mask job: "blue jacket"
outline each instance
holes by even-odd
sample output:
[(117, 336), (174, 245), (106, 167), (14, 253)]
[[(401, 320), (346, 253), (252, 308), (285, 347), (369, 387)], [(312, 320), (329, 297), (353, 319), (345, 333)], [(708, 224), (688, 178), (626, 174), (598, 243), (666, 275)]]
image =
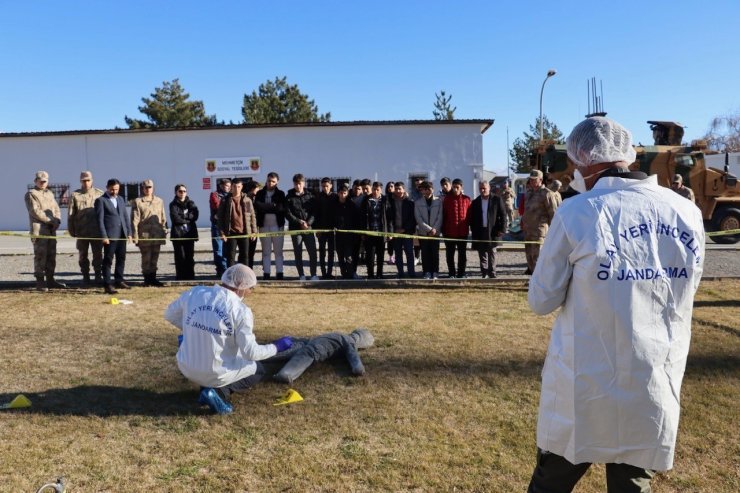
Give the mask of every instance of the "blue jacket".
[(132, 234), (129, 227), (129, 218), (125, 202), (120, 195), (116, 197), (116, 201), (117, 207), (114, 207), (107, 192), (104, 195), (96, 199), (94, 205), (94, 209), (96, 214), (102, 239), (125, 239)]

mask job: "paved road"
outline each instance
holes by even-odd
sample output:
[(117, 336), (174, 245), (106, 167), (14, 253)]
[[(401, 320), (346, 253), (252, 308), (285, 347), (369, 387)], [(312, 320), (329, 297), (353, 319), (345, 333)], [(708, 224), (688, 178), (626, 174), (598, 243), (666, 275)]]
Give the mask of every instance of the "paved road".
[[(31, 285), (34, 279), (32, 247), (30, 241), (24, 232), (17, 232), (18, 236), (0, 235), (0, 287), (15, 287), (19, 285)], [(705, 265), (705, 277), (740, 277), (740, 254), (737, 246), (727, 247), (708, 243)], [(57, 279), (74, 284), (81, 279), (77, 262), (75, 240), (69, 237), (60, 236), (57, 248)], [(523, 248), (517, 244), (500, 249), (498, 256), (498, 274), (501, 279), (528, 279), (523, 274), (526, 264)], [(212, 263), (212, 256), (209, 240), (200, 240), (196, 245), (196, 275), (198, 283), (215, 279), (215, 270)], [(162, 249), (159, 264), (159, 277), (164, 281), (174, 281), (175, 270), (171, 243), (167, 243)], [(126, 279), (134, 282), (143, 281), (140, 271), (140, 257), (138, 248), (131, 244), (127, 246)], [(298, 276), (293, 257), (291, 241), (286, 236), (285, 247), (285, 271), (286, 281), (296, 281)], [(468, 274), (471, 280), (480, 280), (478, 256), (475, 251), (468, 250)], [(389, 280), (395, 279), (395, 266), (385, 264), (383, 277)], [(440, 252), (440, 273), (444, 279), (447, 272), (443, 247)], [(261, 250), (258, 243), (255, 272), (261, 277)], [(366, 268), (361, 265), (358, 269), (358, 273), (363, 279), (366, 275)], [(204, 229), (199, 231), (202, 238), (209, 238), (210, 230)], [(307, 256), (304, 252), (304, 263), (308, 275), (308, 265)], [(417, 266), (417, 274), (421, 273), (421, 266)], [(339, 276), (336, 267), (335, 275)]]

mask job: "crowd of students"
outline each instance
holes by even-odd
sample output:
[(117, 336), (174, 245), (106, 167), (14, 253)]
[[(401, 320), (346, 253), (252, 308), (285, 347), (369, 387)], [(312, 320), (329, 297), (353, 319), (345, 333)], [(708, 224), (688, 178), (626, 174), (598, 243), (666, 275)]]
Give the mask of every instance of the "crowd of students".
[[(495, 260), (495, 240), (505, 232), (507, 225), (507, 208), (501, 197), (492, 194), (488, 182), (480, 182), (480, 196), (474, 200), (464, 194), (462, 180), (442, 178), (440, 194), (435, 194), (431, 182), (418, 179), (409, 194), (401, 181), (383, 183), (357, 179), (351, 186), (343, 183), (335, 193), (331, 178), (322, 178), (318, 195), (306, 189), (304, 175), (293, 175), (291, 189), (286, 193), (279, 188), (279, 174), (270, 172), (263, 187), (255, 181), (220, 179), (210, 199), (214, 262), (218, 276), (229, 266), (240, 263), (253, 267), (258, 233), (262, 249), (263, 280), (272, 279), (273, 259), (276, 279), (284, 279), (284, 239), (287, 234), (291, 239), (299, 280), (333, 279), (336, 264), (342, 279), (358, 279), (357, 266), (363, 260), (370, 279), (382, 278), (386, 250), (399, 278), (416, 278), (415, 267), (420, 260), (424, 279), (439, 278), (439, 242), (444, 240), (449, 277), (466, 277), (468, 236), (472, 232), (473, 246), (479, 253), (482, 277), (496, 277)], [(308, 274), (305, 267), (303, 254), (304, 248), (308, 257)]]

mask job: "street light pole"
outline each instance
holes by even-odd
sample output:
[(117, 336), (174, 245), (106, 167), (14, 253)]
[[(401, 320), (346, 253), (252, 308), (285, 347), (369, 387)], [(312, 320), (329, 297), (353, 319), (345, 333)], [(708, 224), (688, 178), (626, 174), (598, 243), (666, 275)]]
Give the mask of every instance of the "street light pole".
[(547, 71), (547, 75), (542, 85), (540, 97), (540, 107), (539, 124), (540, 144), (544, 144), (543, 125), (543, 96), (544, 88), (545, 84), (549, 78), (553, 76), (557, 73), (555, 69), (551, 69)]

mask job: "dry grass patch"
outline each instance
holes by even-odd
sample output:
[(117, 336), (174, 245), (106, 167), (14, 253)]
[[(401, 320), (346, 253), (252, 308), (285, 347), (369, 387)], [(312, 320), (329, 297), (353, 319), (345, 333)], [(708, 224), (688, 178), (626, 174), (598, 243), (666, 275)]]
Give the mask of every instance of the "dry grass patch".
[[(69, 291), (44, 295), (31, 292), (1, 292), (0, 305), (6, 307), (0, 338), (4, 353), (0, 363), (0, 393), (4, 403), (21, 391), (33, 400), (32, 409), (0, 413), (0, 483), (2, 491), (31, 491), (57, 475), (65, 475), (72, 491), (522, 491), (526, 488), (535, 454), (534, 433), (539, 395), (539, 376), (553, 317), (534, 317), (529, 311), (521, 284), (491, 288), (359, 290), (327, 290), (261, 287), (248, 301), (256, 315), (256, 336), (265, 342), (286, 334), (303, 336), (367, 326), (376, 336), (376, 346), (362, 353), (368, 376), (354, 379), (341, 363), (314, 366), (293, 385), (306, 399), (302, 403), (280, 407), (270, 405), (287, 387), (270, 382), (234, 399), (235, 413), (226, 417), (212, 416), (196, 404), (197, 390), (179, 374), (174, 364), (177, 331), (162, 319), (163, 308), (179, 294), (177, 289), (135, 289), (125, 294), (135, 304), (112, 307), (101, 294)], [(656, 479), (655, 491), (738, 491), (740, 445), (734, 430), (738, 405), (739, 281), (703, 283), (694, 315), (694, 337), (683, 392), (683, 412), (675, 470)], [(594, 467), (577, 491), (603, 491), (603, 468)]]

